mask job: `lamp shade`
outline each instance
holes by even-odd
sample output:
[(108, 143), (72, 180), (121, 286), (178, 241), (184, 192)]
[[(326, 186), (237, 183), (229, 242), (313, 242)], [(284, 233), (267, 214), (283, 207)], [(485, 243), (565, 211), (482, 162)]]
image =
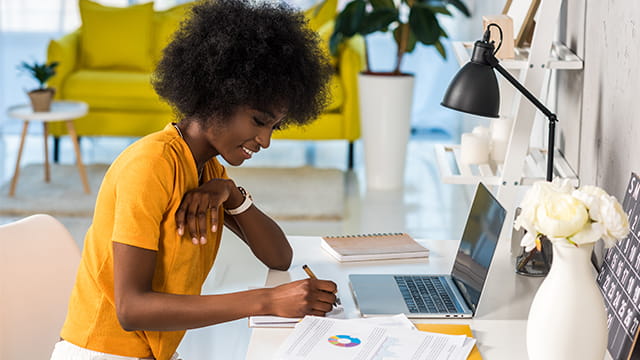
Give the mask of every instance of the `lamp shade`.
[(499, 114), (500, 99), (498, 83), (494, 70), (484, 59), (481, 53), (487, 49), (479, 47), (477, 42), (470, 62), (463, 66), (455, 76), (451, 82), (446, 92), (441, 105), (456, 110), (480, 116), (498, 118)]

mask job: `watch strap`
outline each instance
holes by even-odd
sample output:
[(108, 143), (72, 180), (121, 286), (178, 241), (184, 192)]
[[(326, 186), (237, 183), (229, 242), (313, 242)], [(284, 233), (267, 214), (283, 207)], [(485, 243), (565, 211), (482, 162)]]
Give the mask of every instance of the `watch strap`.
[(225, 209), (225, 212), (230, 215), (238, 215), (244, 212), (250, 208), (253, 203), (251, 195), (242, 187), (238, 186), (238, 189), (244, 197), (244, 199), (242, 203), (237, 207), (233, 209)]

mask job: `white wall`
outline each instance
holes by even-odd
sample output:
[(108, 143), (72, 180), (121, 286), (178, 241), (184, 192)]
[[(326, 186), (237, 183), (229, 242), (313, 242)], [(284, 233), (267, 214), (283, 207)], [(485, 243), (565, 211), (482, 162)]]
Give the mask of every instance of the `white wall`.
[[(637, 118), (640, 111), (640, 100), (637, 95), (640, 91), (640, 1), (565, 0), (567, 7), (566, 20), (562, 24), (565, 28), (565, 42), (584, 58), (584, 74), (565, 75), (559, 80), (558, 98), (559, 114), (568, 115), (561, 118), (565, 148), (577, 165), (582, 184), (597, 184), (621, 200), (631, 173), (640, 171), (640, 155), (636, 149), (636, 145), (640, 139), (640, 125)], [(582, 45), (581, 36), (585, 40)]]

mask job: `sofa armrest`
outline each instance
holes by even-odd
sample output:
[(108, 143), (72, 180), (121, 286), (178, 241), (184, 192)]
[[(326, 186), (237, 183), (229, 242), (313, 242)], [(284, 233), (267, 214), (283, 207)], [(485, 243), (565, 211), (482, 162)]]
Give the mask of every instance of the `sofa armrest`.
[(360, 115), (358, 89), (358, 74), (365, 69), (366, 65), (365, 44), (363, 37), (356, 35), (351, 38), (343, 44), (338, 55), (338, 71), (344, 88), (345, 98), (343, 107), (343, 115), (345, 119), (345, 131), (346, 137), (350, 140), (357, 140), (360, 136)]
[(76, 69), (78, 63), (80, 36), (80, 29), (65, 35), (59, 39), (52, 39), (49, 43), (47, 53), (47, 63), (55, 61), (59, 62), (55, 75), (47, 82), (50, 87), (56, 88), (56, 98), (60, 99), (64, 97), (61, 91), (62, 85), (70, 73)]

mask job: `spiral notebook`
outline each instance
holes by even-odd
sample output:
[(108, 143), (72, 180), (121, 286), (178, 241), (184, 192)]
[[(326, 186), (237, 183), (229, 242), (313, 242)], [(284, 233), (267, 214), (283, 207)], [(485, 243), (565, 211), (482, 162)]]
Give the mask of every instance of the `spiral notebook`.
[(326, 236), (322, 238), (321, 247), (340, 262), (392, 259), (409, 258), (428, 257), (429, 250), (417, 242), (409, 235), (405, 233), (380, 233), (376, 234), (365, 234), (338, 236)]

